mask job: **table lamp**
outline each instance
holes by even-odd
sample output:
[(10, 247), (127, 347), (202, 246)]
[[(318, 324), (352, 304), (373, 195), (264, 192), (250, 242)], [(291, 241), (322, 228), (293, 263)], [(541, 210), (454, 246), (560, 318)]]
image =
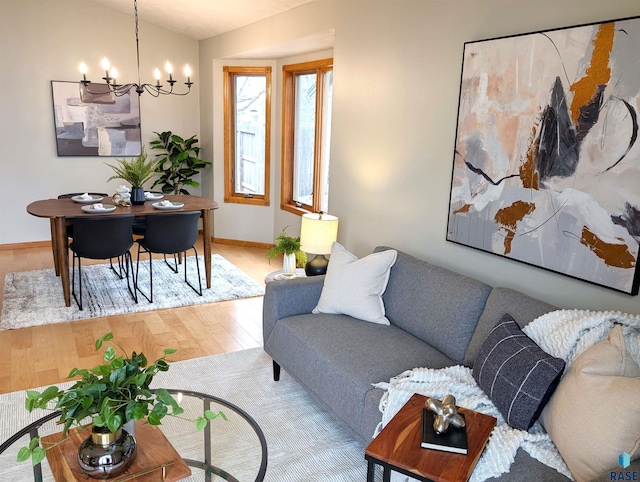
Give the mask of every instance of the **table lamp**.
[(322, 213), (310, 213), (302, 215), (300, 242), (301, 244), (300, 249), (304, 252), (317, 255), (305, 264), (305, 272), (307, 276), (312, 276), (325, 274), (329, 260), (325, 256), (325, 254), (331, 254), (331, 244), (337, 240), (338, 218), (334, 216)]

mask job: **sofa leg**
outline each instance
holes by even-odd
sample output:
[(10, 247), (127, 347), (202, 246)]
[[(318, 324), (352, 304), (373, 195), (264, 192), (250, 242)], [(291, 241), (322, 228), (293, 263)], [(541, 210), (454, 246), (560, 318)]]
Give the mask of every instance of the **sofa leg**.
[(273, 367), (273, 375), (274, 381), (279, 381), (280, 377), (280, 370), (281, 368), (279, 364), (274, 360), (272, 361)]

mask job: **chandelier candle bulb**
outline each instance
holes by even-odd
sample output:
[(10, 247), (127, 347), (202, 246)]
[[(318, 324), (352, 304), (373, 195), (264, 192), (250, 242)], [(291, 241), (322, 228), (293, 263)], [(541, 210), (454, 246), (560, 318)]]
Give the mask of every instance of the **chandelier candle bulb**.
[(83, 76), (83, 81), (86, 82), (86, 78), (87, 68), (85, 63), (84, 61), (80, 63), (79, 69)]
[(108, 72), (111, 66), (109, 61), (108, 61), (107, 57), (104, 57), (101, 64), (103, 68), (106, 72)]
[(160, 84), (161, 74), (158, 68), (157, 67), (154, 71), (154, 77), (156, 80), (156, 88), (159, 89), (163, 86)]

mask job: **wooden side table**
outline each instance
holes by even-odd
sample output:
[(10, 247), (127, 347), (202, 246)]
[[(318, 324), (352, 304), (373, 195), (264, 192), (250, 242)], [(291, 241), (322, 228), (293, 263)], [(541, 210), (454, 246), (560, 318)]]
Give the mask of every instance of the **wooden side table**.
[(464, 414), (467, 426), (468, 451), (466, 455), (421, 448), (422, 426), (422, 413), (427, 397), (415, 393), (410, 399), (367, 447), (365, 451), (365, 458), (368, 463), (367, 482), (373, 482), (375, 464), (383, 466), (383, 482), (389, 482), (391, 469), (425, 482), (467, 482), (497, 421), (494, 417), (460, 407), (459, 412)]

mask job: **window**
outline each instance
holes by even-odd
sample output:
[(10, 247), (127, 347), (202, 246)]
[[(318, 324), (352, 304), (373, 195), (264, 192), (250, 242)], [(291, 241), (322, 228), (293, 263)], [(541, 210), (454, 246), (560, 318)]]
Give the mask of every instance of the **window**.
[(269, 205), (269, 176), (271, 67), (233, 67), (225, 66), (223, 70), (224, 84), (224, 181), (225, 189), (224, 202), (264, 205)]
[(333, 72), (333, 58), (316, 61), (283, 66), (283, 119), (281, 208), (294, 213), (315, 212), (326, 212), (328, 208), (329, 166)]

